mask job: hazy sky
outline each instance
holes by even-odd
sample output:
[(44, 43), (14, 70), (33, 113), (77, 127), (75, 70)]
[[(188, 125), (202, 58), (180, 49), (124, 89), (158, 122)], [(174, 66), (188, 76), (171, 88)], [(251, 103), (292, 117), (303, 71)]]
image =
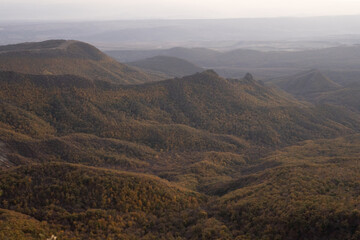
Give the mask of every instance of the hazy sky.
[(22, 19), (45, 20), (90, 20), (137, 19), (147, 19), (151, 18), (162, 19), (173, 18), (171, 19), (192, 18), (238, 18), (261, 17), (273, 17), (294, 16), (298, 17), (307, 16), (342, 15), (351, 15), (360, 14), (360, 0), (0, 0), (0, 20), (17, 20)]

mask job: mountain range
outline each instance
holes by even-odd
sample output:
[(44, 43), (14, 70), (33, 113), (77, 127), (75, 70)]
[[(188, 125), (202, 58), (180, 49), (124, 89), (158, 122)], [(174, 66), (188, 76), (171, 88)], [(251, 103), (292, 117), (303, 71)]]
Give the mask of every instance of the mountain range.
[[(224, 78), (211, 69), (189, 75), (159, 81), (155, 74), (136, 69), (130, 72), (123, 70), (131, 67), (117, 62), (90, 45), (81, 42), (56, 40), (38, 43), (29, 43), (0, 47), (0, 160), (0, 239), (48, 239), (52, 236), (61, 239), (358, 239), (360, 235), (359, 187), (360, 115), (357, 98), (359, 89), (356, 84), (351, 87), (336, 83), (319, 70), (311, 70), (260, 82), (249, 73), (237, 78)], [(185, 61), (165, 57), (168, 67), (158, 70), (163, 73), (179, 66), (172, 66)], [(112, 65), (101, 65), (102, 75), (93, 74), (88, 67), (89, 62), (98, 65), (112, 61)], [(51, 63), (46, 69), (49, 73), (43, 71), (45, 62)], [(56, 59), (60, 59), (63, 65), (54, 65)]]
[(265, 52), (245, 49), (238, 49), (227, 51), (222, 51), (203, 48), (180, 48), (180, 47), (168, 49), (142, 50), (120, 50), (106, 51), (106, 53), (118, 60), (124, 62), (129, 62), (160, 55), (176, 57), (186, 60), (204, 68), (211, 68), (218, 72), (221, 76), (237, 78), (250, 71), (258, 78), (264, 79), (293, 74), (295, 72), (305, 71), (311, 69), (317, 69), (324, 71), (332, 72), (333, 79), (340, 82), (349, 81), (359, 81), (353, 74), (357, 74), (360, 56), (360, 47), (356, 45), (349, 46), (345, 45), (336, 47), (301, 51), (269, 51)]

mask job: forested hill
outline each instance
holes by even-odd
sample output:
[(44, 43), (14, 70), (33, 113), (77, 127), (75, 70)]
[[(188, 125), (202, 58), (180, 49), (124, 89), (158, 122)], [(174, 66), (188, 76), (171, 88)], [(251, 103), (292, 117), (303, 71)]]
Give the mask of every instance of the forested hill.
[(93, 46), (86, 43), (72, 40), (49, 40), (43, 42), (25, 43), (12, 45), (0, 46), (0, 70), (22, 72), (20, 73), (35, 74), (58, 75), (70, 74), (97, 80), (101, 80), (125, 84), (142, 83), (159, 79), (155, 76), (149, 75), (126, 65), (122, 64), (111, 58)]
[(4, 71), (0, 72), (0, 143), (6, 164), (0, 164), (0, 239), (47, 239), (53, 234), (61, 239), (259, 239), (299, 239), (303, 236), (312, 236), (316, 239), (356, 239), (360, 236), (358, 207), (359, 171), (360, 114), (340, 104), (315, 104), (299, 101), (280, 90), (266, 86), (248, 74), (242, 79), (227, 79), (220, 77), (212, 69), (189, 76), (136, 85), (126, 85), (71, 75), (40, 75)]
[[(28, 112), (29, 116), (42, 119), (37, 124), (43, 122), (47, 125), (50, 132), (54, 131), (58, 135), (74, 132), (96, 133), (98, 135), (120, 138), (127, 136), (127, 140), (133, 140), (145, 142), (152, 146), (164, 147), (141, 136), (145, 131), (138, 131), (147, 129), (152, 126), (158, 131), (157, 125), (179, 124), (214, 134), (227, 134), (236, 136), (258, 144), (269, 146), (294, 142), (301, 140), (323, 137), (331, 137), (358, 131), (359, 121), (358, 117), (344, 108), (326, 105), (316, 106), (300, 103), (273, 89), (264, 86), (252, 79), (229, 80), (221, 78), (214, 72), (210, 70), (180, 79), (174, 79), (155, 83), (129, 87), (109, 84), (101, 81), (95, 82), (72, 76), (46, 76), (28, 75), (5, 72), (0, 74), (2, 88), (1, 95), (5, 101), (1, 104), (7, 109), (16, 109)], [(46, 128), (34, 129), (35, 132), (45, 131)], [(6, 123), (4, 118), (3, 122), (14, 127), (12, 123)]]

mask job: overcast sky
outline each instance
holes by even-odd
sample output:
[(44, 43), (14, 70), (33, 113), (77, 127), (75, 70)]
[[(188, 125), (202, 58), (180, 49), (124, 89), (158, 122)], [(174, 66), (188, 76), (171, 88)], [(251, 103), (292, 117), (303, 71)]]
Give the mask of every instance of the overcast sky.
[(26, 19), (33, 20), (105, 20), (128, 19), (173, 19), (224, 18), (243, 18), (266, 17), (283, 17), (288, 16), (292, 17), (315, 16), (340, 15), (351, 15), (360, 14), (360, 0), (0, 0), (0, 21), (9, 20), (22, 20)]

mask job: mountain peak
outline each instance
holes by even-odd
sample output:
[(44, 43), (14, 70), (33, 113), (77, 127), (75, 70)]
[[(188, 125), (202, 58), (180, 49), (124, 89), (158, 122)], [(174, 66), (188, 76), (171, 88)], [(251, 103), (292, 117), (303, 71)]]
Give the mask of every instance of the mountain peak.
[(255, 80), (254, 79), (252, 74), (248, 73), (246, 73), (245, 77), (244, 75), (244, 80), (251, 81)]

